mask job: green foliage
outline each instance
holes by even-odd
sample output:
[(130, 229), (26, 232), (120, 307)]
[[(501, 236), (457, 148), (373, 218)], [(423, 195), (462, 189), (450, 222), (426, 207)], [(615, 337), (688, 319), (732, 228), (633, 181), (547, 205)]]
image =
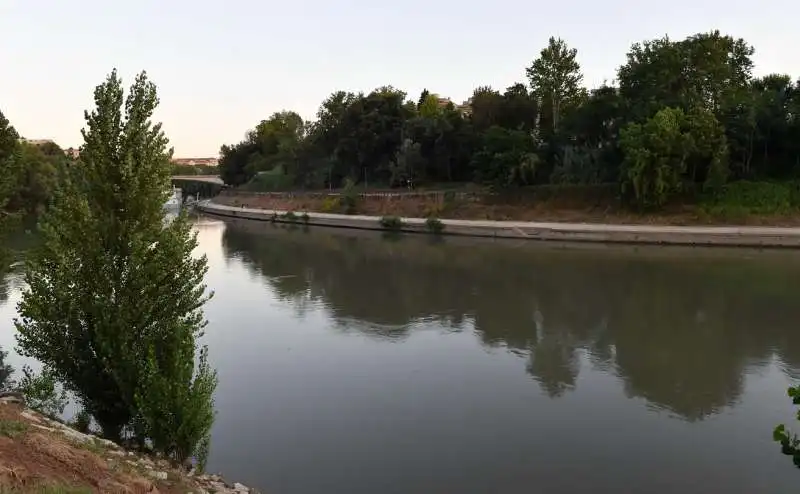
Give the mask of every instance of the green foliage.
[(433, 217), (427, 218), (425, 223), (427, 228), (431, 233), (438, 234), (442, 233), (446, 227), (443, 222), (437, 218)]
[(702, 206), (705, 211), (714, 216), (727, 216), (766, 215), (781, 215), (796, 212), (800, 207), (800, 182), (761, 182), (739, 181), (727, 184), (720, 189), (704, 198)]
[(622, 129), (620, 141), (624, 156), (622, 181), (623, 191), (632, 193), (635, 202), (641, 207), (653, 207), (662, 206), (674, 195), (682, 190), (684, 182), (704, 183), (711, 189), (720, 189), (727, 178), (727, 144), (722, 128), (710, 112), (699, 109), (687, 114), (678, 108), (664, 108), (643, 124), (632, 123)]
[[(526, 70), (527, 84), (515, 83), (502, 91), (485, 85), (475, 88), (470, 99), (458, 106), (427, 89), (411, 102), (402, 91), (383, 86), (368, 93), (335, 92), (323, 101), (314, 121), (304, 122), (293, 112), (280, 112), (263, 121), (239, 144), (222, 147), (221, 175), (227, 184), (259, 190), (338, 189), (350, 181), (362, 187), (445, 187), (471, 181), (499, 192), (523, 185), (616, 183), (637, 208), (659, 208), (685, 191), (698, 191), (707, 196), (738, 180), (787, 181), (800, 175), (800, 82), (779, 73), (753, 79), (752, 48), (745, 41), (713, 31), (675, 40), (664, 38), (633, 44), (617, 74), (618, 86), (605, 85), (588, 92), (584, 86), (577, 50), (553, 36)], [(325, 210), (356, 210), (350, 203), (335, 209), (331, 203)]]
[(308, 224), (310, 220), (310, 217), (307, 212), (303, 212), (300, 216), (301, 221), (305, 224)]
[(339, 206), (345, 214), (353, 214), (356, 212), (359, 195), (354, 181), (348, 178), (345, 182), (339, 198)]
[(84, 409), (80, 409), (76, 414), (71, 423), (71, 427), (78, 431), (86, 434), (90, 434), (90, 428), (92, 420), (91, 415)]
[(12, 383), (10, 378), (14, 371), (13, 367), (10, 365), (5, 363), (5, 359), (7, 356), (9, 354), (0, 347), (0, 391), (4, 390), (11, 387)]
[(380, 218), (379, 223), (382, 227), (388, 230), (398, 230), (402, 229), (403, 223), (402, 218), (395, 216), (384, 216)]
[(66, 390), (58, 384), (55, 374), (50, 370), (46, 368), (38, 375), (33, 372), (30, 367), (24, 366), (22, 370), (23, 376), (17, 386), (18, 391), (22, 393), (25, 397), (27, 406), (44, 414), (51, 417), (58, 417), (63, 413), (65, 408), (69, 401)]
[(172, 166), (172, 175), (184, 176), (199, 175), (218, 175), (220, 171), (218, 166), (200, 165), (185, 165), (173, 163)]
[[(158, 100), (155, 87), (143, 73), (137, 77), (126, 98), (115, 70), (95, 91), (95, 109), (87, 114), (80, 166), (69, 167), (56, 192), (56, 200), (40, 221), (41, 244), (26, 258), (25, 279), (28, 286), (18, 306), (17, 341), (21, 354), (38, 359), (53, 376), (75, 395), (108, 438), (119, 441), (123, 432), (141, 443), (150, 440), (157, 450), (178, 460), (192, 454), (207, 435), (213, 416), (212, 394), (217, 378), (207, 364), (205, 348), (196, 345), (205, 325), (202, 308), (208, 298), (202, 281), (207, 268), (206, 259), (191, 256), (198, 241), (185, 214), (168, 220), (163, 205), (170, 194), (170, 153), (161, 125), (150, 121)], [(199, 352), (201, 358), (197, 367), (194, 360)]]
[(283, 214), (283, 218), (288, 221), (291, 222), (296, 222), (298, 219), (297, 215), (292, 211), (287, 211), (287, 212)]
[[(773, 430), (773, 440), (780, 443), (782, 453), (792, 457), (794, 465), (800, 468), (800, 438), (794, 433), (786, 429), (785, 424), (780, 424)], [(791, 398), (794, 405), (800, 405), (800, 386), (797, 386), (788, 388), (787, 395)], [(800, 420), (800, 412), (798, 410), (797, 419)]]

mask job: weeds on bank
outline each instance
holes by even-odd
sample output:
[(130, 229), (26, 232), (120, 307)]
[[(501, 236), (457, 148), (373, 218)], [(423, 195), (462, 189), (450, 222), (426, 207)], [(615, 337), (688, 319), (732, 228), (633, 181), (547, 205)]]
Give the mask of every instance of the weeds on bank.
[(22, 434), (28, 431), (29, 427), (25, 422), (13, 420), (0, 420), (0, 436), (8, 437), (13, 439)]
[(446, 226), (437, 218), (433, 217), (428, 217), (425, 223), (428, 231), (435, 234), (439, 234), (443, 232)]
[(397, 216), (384, 216), (380, 218), (379, 223), (382, 227), (388, 230), (398, 231), (402, 228), (403, 222), (401, 218)]
[(0, 494), (92, 494), (93, 492), (91, 488), (87, 487), (78, 487), (59, 485), (41, 485), (37, 486), (27, 487), (23, 489), (13, 488), (15, 489), (0, 487)]

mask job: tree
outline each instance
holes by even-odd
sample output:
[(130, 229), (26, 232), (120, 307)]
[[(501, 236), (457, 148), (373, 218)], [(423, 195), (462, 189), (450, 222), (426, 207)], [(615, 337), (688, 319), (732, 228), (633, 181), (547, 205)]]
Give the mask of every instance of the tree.
[(167, 219), (163, 205), (170, 193), (170, 154), (161, 125), (152, 123), (151, 116), (158, 103), (155, 85), (141, 72), (124, 99), (121, 81), (114, 70), (94, 92), (95, 109), (85, 114), (87, 126), (82, 132), (84, 140), (79, 164), (69, 167), (53, 205), (40, 222), (41, 243), (26, 260), (25, 277), (28, 286), (18, 306), (19, 317), (15, 322), (20, 353), (38, 359), (51, 374), (75, 394), (110, 439), (119, 440), (122, 435), (132, 435), (142, 445), (149, 439), (156, 449), (180, 461), (206, 443), (213, 414), (212, 394), (217, 378), (208, 365), (205, 346), (198, 353), (197, 342), (205, 324), (202, 307), (207, 299), (203, 278), (208, 266), (205, 257), (191, 257), (197, 240), (185, 215)]
[(532, 92), (538, 98), (540, 107), (549, 109), (551, 119), (550, 128), (553, 133), (557, 131), (561, 115), (566, 108), (579, 102), (583, 93), (581, 86), (583, 77), (580, 71), (580, 66), (576, 59), (578, 49), (568, 48), (566, 42), (560, 38), (550, 37), (547, 47), (542, 50), (538, 59), (534, 60), (526, 70)]

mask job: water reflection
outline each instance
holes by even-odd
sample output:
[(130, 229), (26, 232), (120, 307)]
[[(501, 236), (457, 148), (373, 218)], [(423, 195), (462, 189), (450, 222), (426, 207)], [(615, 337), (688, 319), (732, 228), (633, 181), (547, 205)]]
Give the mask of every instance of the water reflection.
[(504, 348), (524, 358), (524, 370), (554, 399), (574, 391), (583, 368), (611, 374), (623, 382), (627, 396), (644, 398), (651, 407), (666, 410), (688, 421), (702, 420), (737, 402), (742, 394), (744, 374), (764, 366), (777, 356), (788, 373), (800, 367), (800, 336), (796, 330), (800, 311), (793, 294), (800, 288), (800, 264), (792, 255), (780, 253), (755, 254), (741, 253), (661, 250), (657, 255), (606, 250), (561, 250), (528, 245), (500, 246), (477, 241), (431, 242), (427, 237), (411, 237), (388, 243), (371, 234), (298, 229), (292, 232), (262, 224), (230, 223), (222, 236), (226, 256), (242, 260), (254, 274), (261, 276), (279, 298), (303, 313), (310, 307), (324, 307), (340, 329), (395, 341), (405, 339), (420, 321), (434, 321), (449, 332), (473, 329), (487, 348)]

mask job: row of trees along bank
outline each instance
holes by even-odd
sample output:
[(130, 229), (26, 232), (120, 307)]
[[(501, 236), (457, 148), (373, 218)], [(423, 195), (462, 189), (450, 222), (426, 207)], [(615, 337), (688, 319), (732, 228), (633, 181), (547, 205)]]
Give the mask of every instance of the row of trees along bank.
[(800, 82), (781, 74), (753, 77), (753, 48), (744, 41), (714, 31), (676, 41), (666, 37), (634, 44), (616, 75), (616, 82), (588, 91), (584, 86), (577, 51), (554, 37), (525, 71), (528, 80), (499, 91), (487, 86), (477, 88), (466, 105), (455, 105), (426, 90), (417, 98), (408, 99), (406, 93), (387, 85), (367, 94), (336, 91), (322, 103), (314, 121), (304, 121), (296, 112), (282, 111), (259, 123), (240, 143), (221, 147), (220, 173), (225, 183), (259, 190), (340, 188), (346, 179), (371, 186), (398, 186), (472, 182), (496, 189), (545, 184), (617, 184), (622, 196), (637, 206), (658, 207), (680, 194), (720, 192), (727, 183), (752, 180), (788, 183), (800, 170)]
[[(209, 366), (206, 349), (197, 342), (206, 326), (202, 308), (209, 295), (203, 282), (207, 266), (206, 257), (192, 257), (197, 238), (185, 213), (167, 219), (164, 204), (171, 193), (171, 151), (160, 125), (150, 121), (158, 102), (155, 86), (140, 73), (126, 96), (115, 70), (94, 92), (95, 109), (86, 115), (86, 127), (82, 132), (84, 140), (79, 159), (61, 167), (50, 194), (53, 198), (39, 220), (39, 245), (25, 256), (24, 277), (25, 285), (15, 321), (18, 353), (39, 360), (44, 370), (33, 385), (28, 369), (20, 382), (10, 386), (10, 368), (0, 360), (0, 385), (50, 392), (39, 403), (46, 402), (45, 411), (58, 414), (65, 408), (55, 389), (60, 387), (72, 393), (81, 407), (84, 426), (95, 422), (104, 436), (115, 441), (127, 440), (143, 449), (148, 448), (180, 462), (192, 456), (202, 462), (208, 451), (210, 430), (214, 417), (212, 396), (217, 383), (216, 372)], [(34, 151), (20, 143), (13, 129), (3, 120), (0, 165), (5, 170), (25, 169), (31, 162), (25, 154)], [(20, 195), (20, 182), (3, 177), (3, 204)]]

